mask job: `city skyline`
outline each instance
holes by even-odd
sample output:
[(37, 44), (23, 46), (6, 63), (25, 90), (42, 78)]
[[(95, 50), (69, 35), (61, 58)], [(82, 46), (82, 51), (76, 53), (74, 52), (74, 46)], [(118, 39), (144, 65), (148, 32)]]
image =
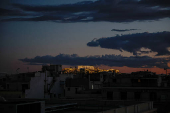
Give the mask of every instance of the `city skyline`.
[[(93, 65), (104, 69), (109, 68), (119, 69), (120, 71), (129, 73), (135, 71), (140, 71), (147, 70), (155, 72), (158, 74), (165, 73), (164, 68), (170, 68), (170, 25), (169, 27), (170, 19), (170, 3), (166, 0), (161, 1), (157, 0), (90, 0), (92, 1), (84, 0), (52, 0), (44, 1), (36, 0), (38, 1), (28, 0), (9, 0), (11, 1), (2, 0), (0, 7), (1, 11), (0, 16), (0, 29), (1, 33), (0, 46), (0, 55), (1, 57), (0, 72), (15, 73), (18, 68), (20, 68), (19, 72), (28, 72), (27, 67), (29, 67), (29, 71), (37, 71), (41, 70), (41, 65), (48, 64), (60, 64), (64, 67), (72, 67), (78, 65)], [(167, 73), (170, 73), (169, 69)]]

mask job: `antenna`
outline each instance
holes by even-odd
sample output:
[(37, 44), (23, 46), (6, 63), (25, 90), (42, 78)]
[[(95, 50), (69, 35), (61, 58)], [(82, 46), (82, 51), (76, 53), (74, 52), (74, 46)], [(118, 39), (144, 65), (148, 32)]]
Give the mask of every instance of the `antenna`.
[(167, 74), (167, 68), (164, 68), (165, 71), (166, 69), (166, 76)]
[(29, 71), (29, 67), (27, 67), (28, 73)]
[(18, 75), (18, 70), (21, 68), (17, 68), (16, 72), (17, 72)]

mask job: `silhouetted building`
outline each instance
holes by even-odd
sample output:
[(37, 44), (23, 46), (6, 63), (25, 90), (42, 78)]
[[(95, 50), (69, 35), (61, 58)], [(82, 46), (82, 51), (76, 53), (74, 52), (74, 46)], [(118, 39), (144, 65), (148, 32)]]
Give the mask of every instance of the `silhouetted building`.
[(45, 102), (43, 101), (25, 101), (17, 100), (13, 101), (12, 100), (4, 102), (0, 101), (0, 112), (3, 113), (45, 113)]
[(47, 66), (49, 65), (43, 65), (42, 67), (42, 71), (45, 72), (46, 71), (53, 72), (57, 74), (61, 74), (62, 69), (62, 65), (53, 65)]
[(114, 77), (109, 78), (109, 81), (104, 83), (103, 86), (102, 90), (103, 97), (113, 100), (135, 100), (152, 101), (163, 101), (170, 100), (170, 97), (167, 95), (170, 95), (170, 87), (168, 87), (168, 81), (166, 81), (163, 79), (164, 77), (157, 75), (154, 73), (146, 71), (141, 71), (139, 72), (134, 72), (131, 74), (123, 74), (117, 75)]
[(6, 98), (55, 98), (64, 97), (64, 91), (65, 79), (71, 77), (73, 77), (73, 75), (67, 74), (55, 74), (50, 71), (47, 71), (43, 72), (38, 72), (28, 73), (24, 73), (13, 75), (11, 75), (8, 79), (6, 76), (5, 80), (6, 79), (4, 83), (5, 84), (5, 88), (4, 89), (0, 91), (0, 95), (1, 95)]

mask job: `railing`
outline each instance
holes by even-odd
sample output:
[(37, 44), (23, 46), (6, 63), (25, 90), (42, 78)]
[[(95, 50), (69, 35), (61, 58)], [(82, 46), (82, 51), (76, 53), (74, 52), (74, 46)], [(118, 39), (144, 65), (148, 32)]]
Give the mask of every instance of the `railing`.
[(64, 110), (68, 109), (75, 108), (77, 107), (77, 103), (72, 103), (68, 104), (58, 105), (47, 106), (45, 109), (45, 111), (46, 113), (51, 112)]

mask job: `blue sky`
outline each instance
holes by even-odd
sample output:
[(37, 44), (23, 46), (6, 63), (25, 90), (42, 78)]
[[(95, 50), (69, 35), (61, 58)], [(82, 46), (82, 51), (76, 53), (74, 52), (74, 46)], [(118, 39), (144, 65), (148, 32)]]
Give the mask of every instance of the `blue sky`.
[[(83, 62), (80, 61), (79, 64), (84, 64), (85, 58), (94, 57), (92, 60), (99, 58), (95, 55), (105, 56), (106, 54), (113, 58), (108, 58), (104, 57), (103, 63), (93, 63), (90, 65), (103, 65), (119, 67), (125, 66), (133, 68), (139, 68), (144, 67), (149, 68), (156, 67), (160, 68), (169, 67), (169, 57), (170, 53), (168, 50), (170, 43), (168, 38), (165, 38), (165, 42), (161, 40), (165, 35), (164, 31), (168, 32), (166, 37), (169, 36), (170, 28), (169, 24), (170, 22), (170, 6), (168, 5), (168, 1), (164, 0), (161, 3), (157, 0), (153, 1), (142, 0), (139, 2), (135, 0), (96, 0), (92, 1), (82, 0), (46, 0), (42, 1), (38, 0), (36, 2), (33, 0), (2, 0), (1, 2), (0, 25), (1, 36), (0, 43), (0, 55), (1, 57), (0, 72), (15, 73), (15, 70), (19, 67), (21, 72), (26, 72), (28, 66), (31, 72), (41, 68), (35, 63), (42, 63), (46, 59), (36, 61), (35, 56), (43, 56), (50, 55), (56, 61), (55, 56), (62, 54), (68, 55), (75, 54), (79, 56), (68, 56), (68, 61), (64, 57), (56, 60), (61, 60), (64, 58), (67, 62), (60, 62), (60, 64), (69, 65), (73, 65), (70, 60), (70, 57), (74, 57), (74, 59), (84, 58)], [(155, 43), (153, 44), (164, 45), (159, 47), (161, 51), (167, 50), (165, 54), (158, 55), (159, 50), (154, 50), (154, 48), (149, 46), (149, 44), (140, 46), (137, 48), (132, 46), (133, 51), (137, 51), (140, 52), (139, 48), (145, 48), (144, 51), (149, 51), (136, 55), (143, 58), (145, 61), (151, 58), (152, 64), (143, 64), (139, 66), (135, 64), (130, 66), (128, 62), (136, 62), (133, 57), (137, 57), (128, 49), (123, 48), (123, 44), (114, 48), (109, 48), (101, 46), (88, 46), (88, 42), (99, 40), (102, 38), (115, 38), (116, 35), (125, 36), (139, 33), (143, 34), (145, 32), (151, 34), (156, 33), (155, 38), (159, 39), (160, 43)], [(117, 55), (121, 55), (117, 58), (129, 59), (125, 57), (131, 57), (132, 61), (128, 59), (126, 64), (117, 64), (113, 59)], [(154, 36), (152, 39), (141, 37), (135, 37), (140, 39), (142, 38), (147, 41), (154, 42)], [(52, 60), (49, 61), (44, 63), (57, 63)], [(112, 65), (105, 61), (111, 59)], [(140, 45), (140, 42), (134, 41), (131, 45), (137, 43)], [(161, 36), (156, 34), (161, 31)], [(106, 44), (112, 44), (114, 41)], [(31, 59), (26, 61), (25, 58)], [(89, 63), (93, 62), (88, 59)], [(155, 65), (156, 61), (159, 65)], [(35, 65), (27, 65), (31, 63)], [(130, 45), (125, 47), (127, 48), (130, 46)], [(165, 62), (162, 65), (161, 62)], [(148, 57), (141, 57), (146, 56)]]

